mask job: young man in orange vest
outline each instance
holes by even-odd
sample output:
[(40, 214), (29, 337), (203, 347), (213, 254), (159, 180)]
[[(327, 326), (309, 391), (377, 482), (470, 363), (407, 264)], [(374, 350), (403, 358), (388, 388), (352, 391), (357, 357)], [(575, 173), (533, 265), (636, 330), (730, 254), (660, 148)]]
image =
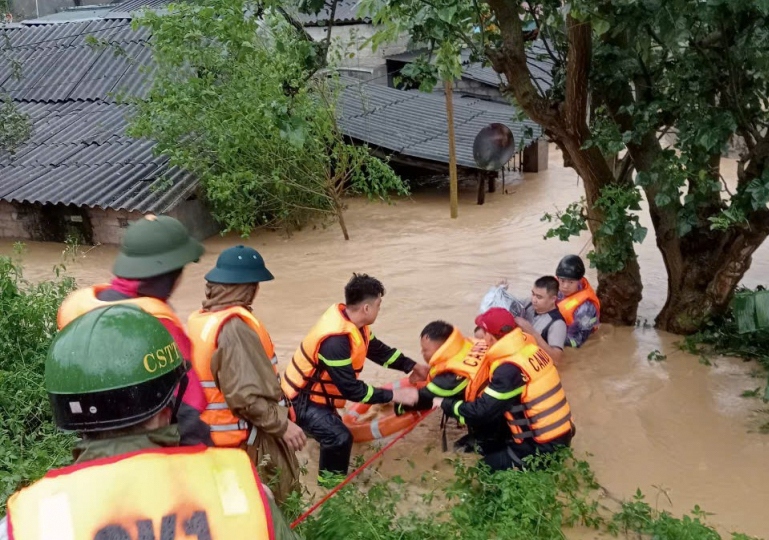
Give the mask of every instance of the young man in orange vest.
[(556, 270), (556, 276), (559, 282), (559, 289), (557, 306), (567, 325), (567, 334), (566, 345), (573, 347), (580, 347), (598, 327), (600, 320), (600, 302), (589, 282), (585, 277), (585, 267), (581, 258), (576, 255), (567, 255), (561, 259)]
[(200, 447), (179, 449), (179, 432), (171, 421), (180, 403), (188, 364), (183, 360), (173, 338), (157, 319), (132, 305), (116, 305), (95, 309), (74, 320), (54, 338), (46, 363), (45, 382), (57, 427), (78, 432), (82, 438), (75, 449), (76, 464), (54, 471), (8, 498), (7, 516), (0, 521), (0, 539), (23, 540), (56, 539), (83, 540), (118, 540), (154, 538), (251, 539), (299, 540), (288, 527), (267, 488), (263, 486), (247, 455), (242, 450)]
[(428, 366), (414, 362), (399, 351), (386, 345), (374, 336), (369, 328), (377, 319), (385, 289), (380, 281), (365, 274), (354, 274), (345, 287), (345, 304), (334, 304), (324, 314), (297, 349), (282, 378), (282, 387), (285, 395), (292, 401), (297, 417), (297, 424), (320, 443), (319, 474), (347, 475), (353, 439), (336, 410), (343, 407), (346, 400), (374, 404), (394, 402), (409, 405), (416, 403), (418, 395), (416, 388), (402, 388), (391, 390), (373, 387), (358, 379), (367, 358), (382, 366), (411, 374), (412, 383), (427, 378)]
[[(190, 235), (182, 223), (172, 217), (148, 215), (126, 228), (119, 254), (113, 266), (114, 279), (109, 283), (77, 290), (69, 295), (62, 304), (58, 313), (58, 326), (60, 330), (77, 317), (93, 309), (119, 303), (135, 305), (156, 317), (171, 334), (184, 359), (188, 361), (192, 360), (192, 345), (184, 330), (184, 325), (168, 303), (168, 299), (179, 282), (184, 267), (189, 263), (196, 262), (204, 252), (203, 246)], [(179, 411), (178, 418), (182, 445), (213, 444), (210, 437), (208, 427), (199, 417), (206, 404), (202, 388), (196, 374), (190, 371), (186, 376), (188, 381), (183, 403)]]
[(242, 448), (246, 450), (262, 477), (272, 488), (277, 501), (282, 504), (291, 492), (299, 490), (299, 466), (295, 453), (303, 448), (306, 442), (305, 434), (289, 417), (289, 406), (282, 393), (273, 342), (264, 326), (253, 314), (251, 306), (260, 288), (260, 283), (274, 279), (260, 254), (252, 248), (239, 245), (223, 251), (219, 256), (215, 267), (206, 274), (206, 297), (202, 309), (189, 316), (188, 331), (194, 345), (193, 366), (203, 385), (208, 404), (201, 418), (211, 427), (211, 436), (216, 446)]
[[(426, 410), (432, 408), (435, 398), (464, 399), (476, 395), (488, 380), (488, 364), (486, 358), (488, 344), (483, 340), (465, 338), (457, 328), (444, 321), (436, 320), (425, 326), (420, 335), (421, 352), (430, 369), (426, 385), (419, 389), (419, 401), (414, 407), (396, 406), (397, 414), (411, 410)], [(454, 449), (469, 452), (474, 452), (482, 440), (487, 446), (497, 441), (505, 441), (510, 437), (506, 422), (497, 419), (493, 425), (469, 426), (469, 432), (454, 443)], [(447, 448), (445, 430), (443, 434), (444, 452)]]
[(476, 325), (485, 331), (485, 339), (489, 347), (485, 357), (489, 367), (489, 383), (478, 394), (465, 399), (437, 399), (436, 404), (441, 406), (445, 414), (457, 418), (461, 423), (483, 430), (504, 418), (511, 434), (503, 443), (480, 441), (480, 448), (484, 460), (494, 471), (524, 466), (523, 458), (539, 453), (550, 453), (562, 446), (569, 446), (573, 435), (570, 408), (565, 396), (558, 373), (551, 358), (537, 345), (535, 340), (518, 328), (512, 314), (504, 308), (493, 308), (475, 318)]

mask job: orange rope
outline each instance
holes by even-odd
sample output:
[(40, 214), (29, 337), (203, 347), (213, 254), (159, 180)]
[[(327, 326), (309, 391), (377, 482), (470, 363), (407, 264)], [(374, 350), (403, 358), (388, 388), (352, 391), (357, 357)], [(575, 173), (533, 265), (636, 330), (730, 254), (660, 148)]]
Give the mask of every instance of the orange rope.
[(409, 433), (422, 421), (430, 415), (436, 409), (432, 409), (407, 428), (385, 446), (377, 452), (355, 471), (345, 478), (345, 480), (335, 487), (319, 501), (294, 521), (290, 526), (293, 529), (318, 509), (322, 505), (333, 496), (347, 484), (380, 457), (399, 440), (406, 436)]

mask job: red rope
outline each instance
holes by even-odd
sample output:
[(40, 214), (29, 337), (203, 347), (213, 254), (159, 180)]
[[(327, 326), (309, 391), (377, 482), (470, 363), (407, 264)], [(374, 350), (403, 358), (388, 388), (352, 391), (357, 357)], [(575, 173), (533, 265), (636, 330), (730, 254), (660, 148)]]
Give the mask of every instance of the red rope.
[(377, 452), (355, 471), (345, 478), (345, 480), (335, 487), (319, 501), (294, 521), (289, 527), (293, 529), (318, 509), (322, 505), (333, 496), (347, 484), (380, 457), (399, 440), (406, 436), (409, 433), (422, 421), (436, 409), (431, 409), (410, 426), (402, 432), (385, 446)]

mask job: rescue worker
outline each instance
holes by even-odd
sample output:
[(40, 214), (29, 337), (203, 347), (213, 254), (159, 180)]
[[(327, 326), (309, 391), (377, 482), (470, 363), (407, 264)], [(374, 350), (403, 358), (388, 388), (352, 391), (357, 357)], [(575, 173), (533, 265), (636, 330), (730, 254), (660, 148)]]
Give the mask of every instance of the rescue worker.
[[(184, 267), (189, 263), (197, 262), (204, 251), (203, 246), (190, 235), (182, 223), (172, 217), (148, 215), (126, 228), (119, 254), (113, 266), (114, 279), (108, 284), (102, 284), (74, 291), (64, 301), (58, 311), (58, 326), (60, 330), (77, 317), (93, 309), (117, 303), (132, 304), (155, 316), (172, 335), (183, 358), (188, 361), (192, 361), (192, 344), (185, 332), (183, 323), (168, 303), (168, 299), (178, 284)], [(206, 444), (213, 445), (207, 425), (199, 418), (206, 405), (206, 399), (198, 378), (193, 370), (186, 374), (187, 387), (178, 417), (182, 445)]]
[(289, 406), (282, 393), (273, 343), (263, 324), (253, 315), (251, 306), (260, 288), (260, 283), (274, 279), (260, 254), (252, 248), (239, 245), (223, 251), (218, 258), (215, 267), (206, 274), (205, 300), (202, 309), (192, 314), (188, 321), (188, 331), (193, 343), (193, 366), (203, 385), (208, 404), (201, 418), (211, 427), (211, 436), (216, 446), (243, 448), (258, 468), (260, 475), (272, 488), (278, 502), (282, 504), (291, 491), (299, 491), (299, 466), (295, 453), (303, 448), (306, 442), (305, 434), (289, 417)]
[(45, 383), (57, 427), (78, 432), (82, 439), (74, 449), (75, 464), (49, 472), (45, 477), (8, 498), (6, 521), (0, 522), (0, 537), (21, 540), (60, 538), (75, 540), (118, 540), (153, 538), (295, 539), (266, 488), (262, 485), (245, 452), (235, 449), (196, 447), (179, 449), (179, 432), (171, 422), (184, 391), (184, 375), (188, 368), (172, 336), (157, 319), (134, 306), (116, 305), (95, 309), (75, 319), (54, 338), (46, 360)]
[(512, 314), (504, 308), (493, 308), (477, 317), (475, 324), (485, 330), (485, 339), (489, 347), (485, 357), (489, 367), (488, 386), (479, 386), (479, 394), (469, 396), (469, 400), (450, 398), (437, 399), (435, 404), (441, 406), (445, 414), (457, 418), (461, 423), (481, 429), (504, 417), (511, 435), (503, 444), (478, 440), (484, 462), (496, 471), (515, 467), (524, 468), (523, 459), (531, 455), (554, 452), (557, 448), (570, 445), (573, 433), (570, 408), (553, 361), (536, 343), (534, 339), (518, 328)]
[(567, 326), (556, 304), (558, 298), (559, 286), (558, 280), (552, 276), (543, 276), (535, 281), (531, 294), (531, 299), (525, 307), (524, 317), (516, 317), (516, 322), (523, 331), (536, 339), (538, 345), (557, 363), (561, 360), (567, 333)]
[(573, 347), (580, 347), (598, 327), (600, 320), (600, 302), (589, 282), (585, 277), (585, 267), (581, 258), (576, 255), (567, 255), (561, 259), (556, 270), (556, 276), (559, 282), (559, 289), (557, 306), (567, 325), (567, 336), (566, 345)]
[(417, 401), (417, 388), (400, 388), (393, 390), (374, 387), (358, 379), (367, 358), (382, 366), (411, 374), (412, 383), (426, 379), (429, 367), (415, 362), (398, 351), (388, 346), (374, 336), (369, 328), (377, 319), (385, 289), (380, 281), (365, 274), (354, 274), (345, 287), (345, 304), (332, 304), (301, 343), (283, 375), (282, 386), (284, 393), (293, 403), (298, 425), (320, 443), (319, 469), (321, 478), (327, 474), (347, 475), (353, 437), (335, 409), (343, 407), (346, 400), (363, 403), (376, 404), (391, 402), (412, 405)]
[[(488, 380), (488, 364), (485, 358), (488, 346), (484, 340), (472, 340), (465, 338), (457, 328), (444, 321), (436, 320), (425, 326), (420, 335), (421, 352), (430, 369), (425, 386), (419, 389), (419, 401), (414, 407), (396, 405), (396, 415), (413, 410), (426, 410), (432, 408), (434, 399), (441, 398), (463, 399), (467, 396), (477, 395)], [(489, 425), (469, 427), (467, 434), (454, 443), (454, 449), (469, 452), (475, 451), (480, 439), (490, 444), (494, 441), (503, 441), (509, 438), (509, 432), (505, 421), (497, 419)], [(447, 448), (445, 429), (443, 434), (444, 452)]]

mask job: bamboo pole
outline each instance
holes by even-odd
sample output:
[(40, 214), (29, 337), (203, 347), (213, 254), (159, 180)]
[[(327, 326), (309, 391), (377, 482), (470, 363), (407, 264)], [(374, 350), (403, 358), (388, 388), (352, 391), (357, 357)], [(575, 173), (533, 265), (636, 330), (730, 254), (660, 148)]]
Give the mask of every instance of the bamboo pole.
[(450, 208), (451, 218), (458, 218), (458, 185), (455, 141), (453, 111), (453, 89), (451, 80), (446, 79), (444, 82), (446, 105), (448, 130), (449, 152), (450, 188)]

